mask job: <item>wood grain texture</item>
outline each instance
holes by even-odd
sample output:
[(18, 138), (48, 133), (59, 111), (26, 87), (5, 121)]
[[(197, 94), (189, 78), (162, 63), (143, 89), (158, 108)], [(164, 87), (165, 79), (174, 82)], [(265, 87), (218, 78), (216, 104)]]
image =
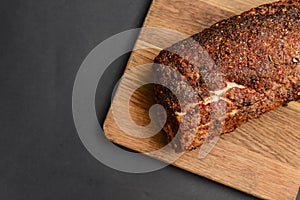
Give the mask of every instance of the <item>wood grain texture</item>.
[[(209, 155), (203, 159), (198, 159), (197, 151), (186, 153), (172, 165), (191, 172), (264, 199), (295, 199), (300, 183), (300, 108), (300, 102), (291, 102), (288, 107), (281, 107), (243, 125), (235, 131), (229, 134), (223, 135)], [(144, 23), (144, 27), (168, 28), (176, 32), (169, 32), (164, 29), (155, 33), (142, 30), (135, 46), (136, 50), (132, 53), (125, 71), (124, 75), (111, 106), (115, 106), (120, 110), (129, 110), (133, 121), (140, 126), (146, 126), (150, 121), (148, 110), (154, 104), (152, 87), (148, 85), (141, 87), (132, 94), (129, 106), (122, 104), (122, 92), (129, 90), (151, 76), (151, 63), (160, 50), (190, 35), (200, 31), (218, 21), (271, 1), (255, 0), (212, 0), (208, 1), (198, 0), (189, 2), (181, 0), (154, 0)], [(109, 110), (104, 126), (104, 131), (108, 139), (116, 143), (137, 151), (145, 153), (162, 148), (166, 143), (166, 139), (161, 132), (152, 137), (142, 139), (130, 136), (118, 127), (111, 109)], [(167, 161), (168, 155), (163, 153), (153, 156), (160, 160)], [(140, 69), (133, 76), (130, 69)], [(144, 67), (139, 67), (144, 64), (149, 64)]]

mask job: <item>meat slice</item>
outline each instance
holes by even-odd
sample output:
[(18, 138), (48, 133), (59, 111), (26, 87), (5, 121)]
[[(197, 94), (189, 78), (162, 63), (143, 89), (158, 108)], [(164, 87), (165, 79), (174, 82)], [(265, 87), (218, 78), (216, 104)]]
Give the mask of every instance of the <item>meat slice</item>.
[[(167, 121), (164, 128), (170, 142), (176, 137), (174, 145), (175, 151), (192, 150), (202, 145), (205, 139), (217, 135), (231, 132), (250, 119), (257, 118), (265, 113), (291, 101), (298, 100), (300, 95), (300, 0), (290, 0), (276, 2), (259, 6), (236, 16), (221, 21), (204, 30), (161, 51), (154, 61), (153, 70), (155, 79), (167, 85), (171, 83), (177, 83), (183, 79), (187, 80), (197, 94), (197, 102), (183, 111), (175, 94), (161, 85), (154, 85), (156, 102), (163, 105), (167, 112)], [(197, 129), (192, 132), (186, 128), (196, 121)], [(175, 76), (170, 69), (179, 71), (182, 77)], [(183, 99), (189, 100), (189, 95), (182, 92)]]

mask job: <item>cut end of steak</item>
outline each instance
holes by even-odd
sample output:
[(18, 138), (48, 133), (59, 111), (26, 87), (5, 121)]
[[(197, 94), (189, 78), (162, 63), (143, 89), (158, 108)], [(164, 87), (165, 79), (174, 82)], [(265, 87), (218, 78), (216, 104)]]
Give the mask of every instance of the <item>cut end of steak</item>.
[[(179, 90), (176, 95), (161, 85), (154, 85), (156, 102), (164, 106), (167, 112), (167, 121), (163, 128), (170, 142), (175, 138), (173, 147), (177, 151), (192, 150), (202, 145), (205, 139), (233, 131), (242, 124), (250, 119), (259, 118), (262, 114), (300, 98), (300, 0), (290, 0), (266, 4), (250, 10), (239, 15), (221, 21), (204, 30), (161, 51), (154, 61), (153, 70), (155, 79), (167, 86), (171, 84), (179, 85), (183, 79), (187, 81), (197, 94), (197, 102), (189, 105), (181, 105), (178, 100), (178, 94), (182, 102), (188, 102), (190, 98), (189, 93)], [(180, 76), (173, 74), (174, 70), (180, 72)], [(188, 129), (190, 127), (195, 127), (195, 122), (197, 128)]]

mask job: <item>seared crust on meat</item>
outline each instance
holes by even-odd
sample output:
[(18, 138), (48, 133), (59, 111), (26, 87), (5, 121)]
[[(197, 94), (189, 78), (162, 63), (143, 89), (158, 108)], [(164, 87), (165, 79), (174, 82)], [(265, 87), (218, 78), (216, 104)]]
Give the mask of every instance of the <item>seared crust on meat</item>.
[[(209, 127), (214, 130), (212, 135), (227, 133), (232, 131), (250, 119), (259, 117), (263, 114), (281, 105), (285, 105), (290, 101), (298, 100), (300, 95), (300, 0), (290, 0), (288, 1), (281, 1), (263, 5), (245, 12), (239, 15), (223, 20), (200, 32), (161, 51), (154, 61), (158, 64), (153, 65), (154, 77), (166, 83), (177, 81), (172, 75), (168, 67), (178, 70), (194, 89), (198, 95), (198, 104), (187, 112), (199, 112), (200, 116), (194, 119), (199, 123), (197, 131), (192, 136), (179, 128), (179, 123), (191, 123), (182, 121), (182, 115), (186, 115), (186, 110), (183, 114), (177, 99), (169, 90), (159, 85), (154, 85), (156, 102), (164, 106), (168, 115), (164, 129), (170, 142), (178, 133), (175, 147), (175, 151), (190, 150), (199, 147), (208, 136)], [(216, 114), (212, 107), (226, 107), (225, 120), (211, 119)], [(213, 92), (219, 94), (216, 101), (212, 96)], [(217, 128), (221, 125), (221, 129)]]

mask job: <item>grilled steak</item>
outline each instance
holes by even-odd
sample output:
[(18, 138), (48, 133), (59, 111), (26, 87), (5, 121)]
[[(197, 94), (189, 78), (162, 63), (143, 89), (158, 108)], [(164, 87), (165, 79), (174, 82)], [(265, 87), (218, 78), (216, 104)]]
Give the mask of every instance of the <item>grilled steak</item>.
[[(200, 146), (207, 137), (231, 132), (249, 119), (258, 118), (264, 113), (274, 109), (291, 101), (298, 100), (300, 95), (300, 0), (290, 0), (276, 2), (259, 6), (236, 16), (221, 21), (204, 30), (161, 51), (154, 61), (153, 70), (155, 79), (167, 85), (174, 82), (178, 83), (183, 79), (187, 80), (197, 94), (197, 103), (192, 105), (183, 112), (176, 96), (168, 89), (160, 85), (154, 85), (156, 102), (164, 106), (167, 113), (167, 121), (164, 128), (170, 142), (176, 136), (174, 147), (176, 151), (191, 150)], [(197, 129), (192, 133), (186, 130), (195, 120), (198, 124)], [(224, 115), (219, 116), (214, 107), (225, 108)], [(183, 117), (189, 114), (193, 116), (197, 112), (198, 116), (184, 122)], [(175, 76), (171, 69), (179, 71), (183, 77)], [(189, 95), (182, 92), (182, 96), (188, 101)], [(185, 129), (180, 128), (180, 123), (184, 123)], [(213, 135), (207, 135), (210, 128)]]

